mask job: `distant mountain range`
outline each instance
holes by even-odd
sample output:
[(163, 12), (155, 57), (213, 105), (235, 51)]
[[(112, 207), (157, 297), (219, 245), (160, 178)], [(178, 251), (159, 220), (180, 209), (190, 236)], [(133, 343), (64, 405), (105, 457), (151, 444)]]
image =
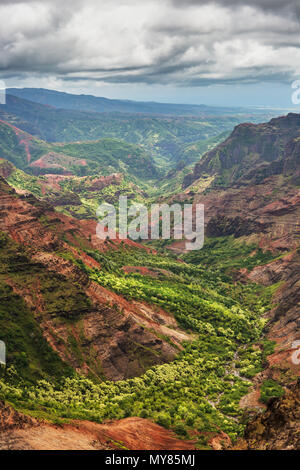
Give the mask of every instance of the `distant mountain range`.
[[(219, 115), (229, 115), (241, 113), (245, 114), (250, 112), (248, 108), (222, 107), (202, 105), (180, 104), (153, 102), (144, 102), (127, 100), (111, 99), (83, 94), (79, 95), (39, 88), (8, 88), (7, 93), (18, 97), (42, 104), (52, 106), (57, 108), (93, 112), (101, 113), (105, 112), (130, 113), (143, 113), (171, 115), (192, 115), (196, 116)], [(257, 109), (255, 112), (264, 112)]]
[[(90, 97), (86, 101), (84, 96), (79, 96), (45, 90), (25, 89), (10, 89), (7, 94), (6, 105), (0, 105), (0, 119), (28, 133), (37, 138), (49, 142), (66, 142), (98, 140), (104, 138), (112, 138), (143, 147), (146, 152), (150, 153), (161, 173), (165, 174), (176, 168), (179, 162), (181, 166), (191, 165), (197, 161), (203, 153), (226, 138), (236, 125), (244, 121), (255, 123), (268, 121), (275, 114), (268, 112), (264, 113), (246, 110), (242, 114), (239, 109), (203, 107), (195, 107), (203, 112), (197, 116), (185, 115), (149, 114), (155, 109), (151, 106), (148, 111), (142, 114), (134, 111), (131, 102), (124, 101), (131, 113), (125, 112), (110, 112), (99, 112), (104, 110), (99, 104), (102, 98)], [(106, 102), (118, 103), (122, 101), (102, 99)], [(185, 105), (179, 105), (179, 109), (185, 109)], [(60, 106), (70, 107), (75, 109), (65, 109)], [(38, 100), (48, 103), (42, 105)], [(170, 113), (174, 105), (170, 105)]]

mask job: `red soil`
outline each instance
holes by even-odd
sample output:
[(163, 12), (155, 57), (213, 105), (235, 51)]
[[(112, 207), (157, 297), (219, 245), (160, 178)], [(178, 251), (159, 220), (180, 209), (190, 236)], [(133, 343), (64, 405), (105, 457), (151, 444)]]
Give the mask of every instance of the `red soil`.
[(7, 432), (2, 432), (0, 436), (0, 450), (12, 449), (15, 450), (83, 450), (118, 449), (122, 448), (132, 450), (195, 450), (195, 442), (182, 440), (175, 436), (171, 431), (167, 430), (160, 426), (142, 418), (127, 418), (122, 420), (111, 422), (104, 424), (98, 424), (87, 421), (75, 421), (70, 424), (66, 424), (59, 426), (52, 425), (45, 423), (40, 424), (36, 423), (19, 426)]
[(8, 126), (13, 129), (15, 133), (19, 138), (20, 139), (19, 142), (20, 145), (24, 145), (26, 154), (27, 156), (27, 163), (30, 163), (31, 159), (31, 157), (29, 145), (29, 141), (33, 139), (33, 136), (30, 135), (23, 131), (22, 131), (13, 125), (5, 121), (0, 119), (0, 122)]

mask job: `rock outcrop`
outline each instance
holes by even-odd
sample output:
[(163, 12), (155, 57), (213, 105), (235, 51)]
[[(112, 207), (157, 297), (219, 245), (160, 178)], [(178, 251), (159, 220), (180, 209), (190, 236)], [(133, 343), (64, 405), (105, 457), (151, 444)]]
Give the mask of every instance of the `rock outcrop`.
[(270, 400), (265, 413), (261, 413), (248, 424), (245, 431), (244, 439), (240, 440), (234, 448), (236, 450), (300, 450), (300, 434), (299, 430), (300, 416), (300, 380), (295, 385), (290, 388), (283, 397)]
[(265, 178), (279, 174), (286, 176), (291, 176), (295, 179), (299, 173), (299, 155), (300, 115), (291, 113), (284, 117), (276, 118), (265, 124), (241, 124), (236, 127), (228, 139), (209, 152), (196, 164), (192, 173), (187, 175), (183, 182), (183, 190), (201, 178), (206, 178), (211, 175), (215, 176), (213, 184), (222, 187), (234, 184), (258, 184)]

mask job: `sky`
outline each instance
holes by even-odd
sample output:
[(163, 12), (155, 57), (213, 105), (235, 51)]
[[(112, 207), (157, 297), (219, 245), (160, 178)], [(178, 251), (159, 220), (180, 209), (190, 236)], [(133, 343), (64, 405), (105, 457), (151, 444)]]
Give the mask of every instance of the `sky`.
[(0, 80), (4, 80), (7, 87), (39, 87), (106, 97), (150, 101), (239, 106), (296, 107), (291, 98), (293, 91), (291, 84), (296, 80), (300, 80), (300, 0), (62, 0), (0, 0)]

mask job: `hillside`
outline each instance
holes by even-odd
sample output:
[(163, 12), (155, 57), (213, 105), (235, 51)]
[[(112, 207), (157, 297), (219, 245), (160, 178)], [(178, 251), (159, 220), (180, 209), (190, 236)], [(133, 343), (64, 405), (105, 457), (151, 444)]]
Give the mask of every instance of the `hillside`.
[[(91, 140), (96, 140), (102, 138), (111, 138), (120, 139), (128, 143), (140, 145), (155, 157), (156, 163), (162, 170), (174, 168), (182, 158), (187, 164), (196, 162), (202, 153), (209, 149), (216, 138), (219, 143), (219, 135), (224, 132), (231, 132), (235, 125), (243, 121), (260, 122), (269, 118), (273, 113), (264, 113), (254, 110), (250, 112), (246, 110), (242, 113), (237, 109), (232, 113), (216, 114), (205, 108), (205, 112), (198, 116), (185, 116), (132, 113), (106, 112), (89, 112), (84, 110), (84, 106), (78, 109), (64, 109), (20, 98), (22, 89), (18, 96), (7, 94), (5, 105), (0, 105), (0, 118), (33, 135), (49, 142), (69, 142)], [(12, 91), (15, 95), (18, 91)]]
[[(176, 350), (176, 331), (168, 330), (174, 337), (175, 344), (170, 344), (158, 338), (154, 333), (156, 328), (160, 333), (161, 327), (158, 320), (151, 320), (152, 328), (148, 333), (140, 325), (144, 323), (141, 315), (136, 306), (110, 293), (89, 280), (84, 265), (94, 268), (101, 266), (94, 258), (102, 259), (97, 250), (104, 251), (115, 245), (99, 240), (96, 236), (96, 222), (84, 221), (80, 223), (52, 211), (46, 204), (39, 202), (31, 196), (19, 196), (1, 179), (1, 285), (2, 291), (1, 312), (1, 335), (10, 345), (8, 353), (9, 362), (22, 369), (22, 376), (29, 378), (52, 376), (68, 370), (66, 361), (74, 368), (91, 374), (99, 378), (106, 374), (111, 378), (121, 378), (136, 374), (152, 363), (159, 363), (174, 357)], [(147, 358), (143, 359), (140, 355), (144, 347), (148, 351)], [(149, 310), (146, 314), (156, 316), (159, 320), (159, 312)], [(19, 314), (15, 319), (11, 314), (17, 306)], [(28, 335), (28, 329), (34, 331), (34, 335)], [(129, 246), (139, 246), (129, 241)], [(18, 335), (13, 337), (13, 331), (18, 331)], [(147, 315), (143, 315), (147, 326)], [(86, 253), (91, 251), (92, 257)]]
[[(40, 200), (44, 201), (50, 206), (60, 212), (80, 219), (95, 219), (96, 215), (96, 210), (101, 203), (106, 202), (116, 204), (120, 195), (127, 196), (129, 200), (139, 202), (145, 202), (147, 195), (140, 187), (133, 183), (121, 173), (115, 173), (105, 176), (101, 175), (81, 176), (55, 174), (51, 173), (45, 175), (35, 176), (18, 169), (10, 162), (4, 159), (0, 159), (0, 175), (16, 190), (18, 194), (32, 194)], [(47, 171), (52, 172), (54, 167), (48, 166)]]
[[(18, 372), (8, 381), (8, 387), (1, 384), (2, 396), (36, 416), (52, 418), (60, 416), (97, 420), (130, 416), (147, 417), (184, 435), (195, 429), (199, 430), (199, 441), (202, 445), (219, 432), (219, 428), (234, 438), (243, 428), (235, 419), (240, 415), (239, 402), (250, 386), (249, 378), (261, 369), (265, 345), (261, 338), (264, 320), (259, 317), (268, 307), (270, 299), (268, 288), (252, 285), (233, 288), (229, 277), (214, 267), (198, 267), (178, 261), (166, 253), (158, 256), (131, 242), (127, 246), (116, 241), (102, 242), (95, 235), (95, 222), (77, 221), (58, 214), (31, 196), (17, 196), (2, 179), (1, 186), (2, 215), (0, 229), (3, 233), (1, 245), (2, 287), (2, 336), (8, 346), (8, 361)], [(175, 362), (158, 366), (132, 381), (96, 383), (106, 377), (115, 380), (141, 374), (154, 364), (170, 361), (176, 357)], [(261, 254), (248, 261), (252, 267), (259, 264)], [(233, 373), (238, 362), (242, 365), (241, 375)], [(244, 257), (243, 244), (237, 243), (236, 250)], [(94, 380), (72, 375), (72, 369)], [(22, 385), (23, 381), (30, 384), (30, 395)], [(93, 399), (87, 399), (88, 389), (93, 394)], [(277, 255), (267, 254), (265, 259), (270, 260)], [(46, 378), (48, 382), (35, 382), (39, 378)], [(66, 409), (61, 396), (66, 398), (68, 404)], [(52, 389), (50, 402), (46, 391)], [(76, 390), (74, 400), (68, 394)], [(55, 381), (59, 378), (61, 385), (57, 388)], [(26, 334), (29, 328), (34, 335)], [(16, 306), (19, 313), (14, 317)]]
[[(229, 138), (205, 155), (200, 161), (201, 171), (191, 185), (176, 193), (176, 188), (184, 168), (178, 167), (173, 176), (176, 185), (160, 196), (160, 201), (205, 203), (206, 240), (202, 250), (185, 252), (183, 242), (155, 242), (142, 245), (129, 240), (99, 240), (96, 235), (96, 220), (88, 219), (88, 207), (103, 199), (114, 203), (122, 190), (147, 203), (153, 199), (134, 185), (132, 172), (80, 176), (64, 174), (29, 175), (6, 160), (0, 160), (0, 289), (1, 301), (0, 322), (1, 338), (7, 343), (8, 367), (5, 377), (0, 378), (0, 399), (7, 401), (21, 413), (37, 419), (37, 429), (29, 422), (30, 432), (14, 431), (26, 448), (34, 448), (38, 438), (41, 445), (51, 434), (55, 447), (61, 434), (51, 423), (60, 421), (66, 436), (74, 435), (74, 427), (78, 426), (78, 444), (90, 449), (92, 436), (97, 445), (111, 446), (111, 440), (102, 442), (103, 430), (113, 441), (124, 427), (132, 434), (134, 426), (141, 425), (144, 430), (138, 440), (138, 448), (147, 449), (147, 432), (161, 437), (151, 442), (160, 449), (165, 445), (181, 448), (173, 433), (185, 441), (186, 448), (227, 448), (245, 433), (246, 442), (239, 445), (251, 448), (256, 428), (246, 424), (269, 405), (269, 400), (289, 394), (299, 375), (299, 367), (292, 362), (293, 346), (299, 339), (299, 215), (298, 150), (299, 120), (297, 115), (289, 115), (258, 126), (247, 124), (237, 127)], [(107, 138), (102, 141), (65, 144), (48, 144), (2, 122), (3, 137), (2, 147), (11, 160), (26, 161), (27, 151), (35, 155), (29, 162), (51, 165), (58, 160), (64, 171), (70, 171), (70, 159), (85, 159), (88, 154), (91, 161), (113, 161), (114, 146), (106, 153)], [(296, 443), (296, 430), (291, 427), (290, 439)], [(215, 184), (220, 177), (227, 178), (226, 185)], [(131, 448), (132, 440), (121, 440), (125, 447)], [(76, 213), (75, 207), (86, 209), (83, 214)], [(269, 435), (268, 413), (264, 427)], [(266, 152), (264, 144), (266, 135), (268, 143)]]
[(122, 172), (129, 175), (133, 178), (140, 178), (144, 180), (158, 176), (158, 171), (151, 156), (139, 146), (114, 139), (107, 138), (95, 141), (83, 142), (77, 142), (70, 144), (50, 144), (44, 141), (40, 140), (21, 130), (12, 124), (0, 120), (0, 156), (14, 164), (17, 168), (36, 175), (51, 173), (58, 174), (73, 174), (81, 176), (91, 174), (107, 175), (116, 172)]
[(195, 450), (195, 442), (188, 441), (180, 439), (170, 431), (145, 419), (139, 418), (127, 418), (107, 424), (100, 424), (77, 420), (66, 424), (56, 425), (37, 421), (17, 412), (0, 401), (0, 450), (98, 450), (120, 450), (120, 448), (128, 450), (163, 450), (167, 448), (171, 450)]
[(287, 177), (292, 175), (296, 184), (298, 182), (299, 166), (300, 115), (291, 113), (284, 117), (274, 118), (269, 123), (259, 124), (242, 124), (237, 126), (229, 137), (225, 141), (209, 152), (195, 165), (193, 173), (185, 177), (183, 184), (184, 189), (197, 181), (201, 183), (210, 178), (208, 186), (228, 186), (234, 183), (241, 184), (259, 183), (267, 177), (282, 174)]
[[(250, 394), (241, 401), (242, 406), (259, 407), (258, 398), (266, 386), (266, 397), (271, 389), (276, 390), (277, 384), (290, 385), (299, 375), (299, 367), (292, 362), (293, 346), (299, 339), (298, 327), (300, 298), (299, 279), (300, 270), (299, 247), (300, 222), (299, 161), (298, 143), (300, 130), (298, 114), (271, 120), (268, 124), (255, 126), (247, 124), (238, 126), (228, 139), (206, 155), (195, 167), (194, 173), (185, 178), (184, 186), (192, 182), (184, 191), (165, 199), (169, 202), (191, 202), (204, 204), (207, 242), (203, 250), (183, 254), (185, 260), (198, 266), (213, 265), (226, 272), (231, 271), (236, 282), (254, 282), (274, 289), (273, 298), (274, 303), (267, 316), (268, 324), (265, 330), (266, 337), (276, 345), (263, 371), (257, 375)], [(267, 261), (261, 253), (259, 265), (255, 267), (247, 260), (241, 267), (240, 260), (236, 258), (236, 243), (244, 241), (250, 248), (252, 243), (259, 247), (265, 254), (269, 251), (279, 255), (276, 260)], [(185, 253), (182, 244), (175, 242), (168, 247), (177, 253)], [(252, 252), (253, 262), (256, 258), (257, 249)], [(225, 179), (225, 184), (218, 184), (221, 178)], [(232, 256), (227, 259), (228, 251)]]
[(263, 415), (258, 416), (248, 424), (245, 433), (245, 439), (239, 441), (235, 449), (240, 450), (300, 450), (299, 432), (300, 408), (300, 384), (299, 382), (290, 388), (284, 397), (273, 399), (269, 404), (266, 411)]

